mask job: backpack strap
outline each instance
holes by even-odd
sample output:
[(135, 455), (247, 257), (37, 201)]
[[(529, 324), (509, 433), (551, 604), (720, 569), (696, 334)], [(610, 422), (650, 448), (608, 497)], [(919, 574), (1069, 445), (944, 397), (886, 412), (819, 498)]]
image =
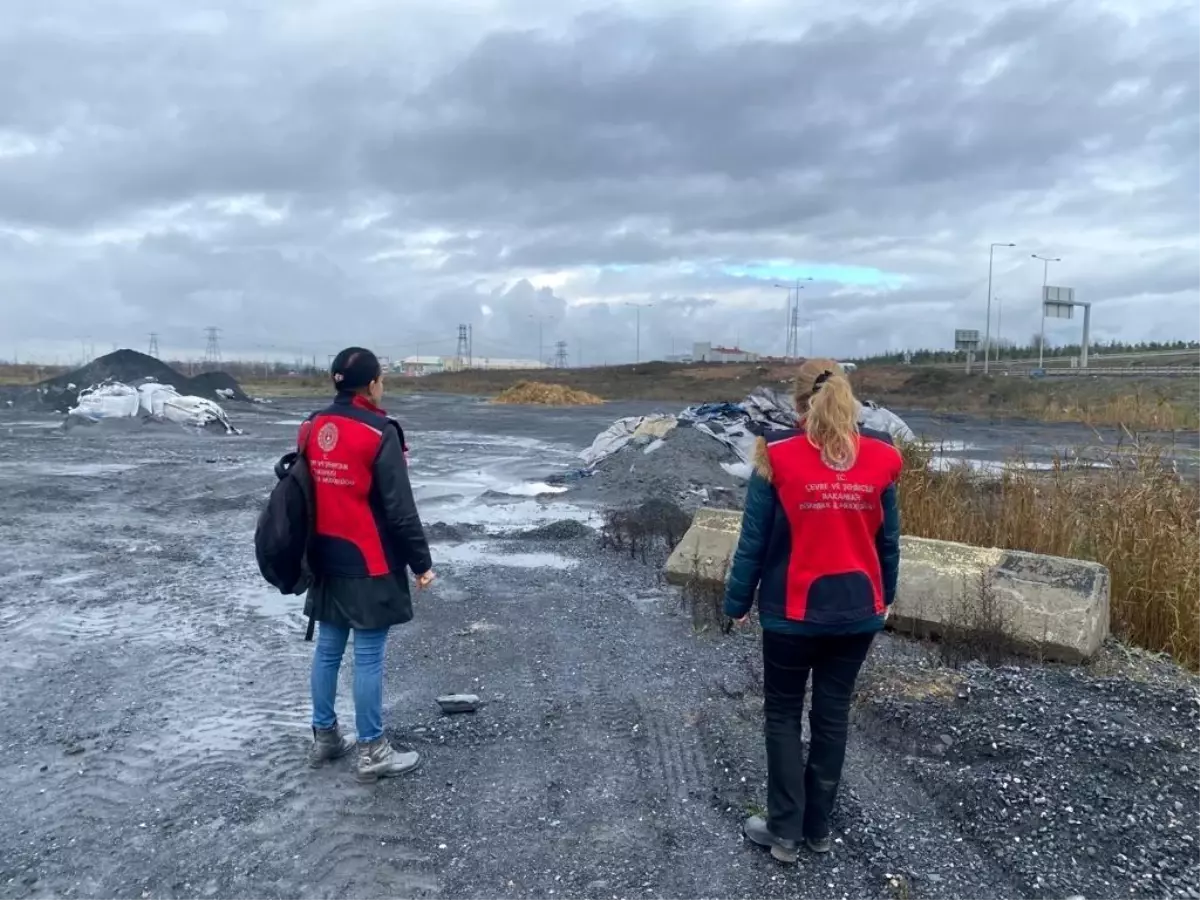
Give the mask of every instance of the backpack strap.
[(388, 424), (395, 429), (399, 438), (403, 452), (407, 454), (409, 449), (406, 442), (405, 434), (401, 425), (397, 420), (389, 417), (387, 420)]
[[(306, 450), (308, 437), (311, 431), (312, 423), (318, 412), (313, 412), (303, 422), (298, 432), (297, 439), (297, 449), (294, 454), (293, 464), (299, 460), (304, 460), (307, 464)], [(315, 619), (309, 615), (304, 638), (304, 642), (312, 642), (315, 629)], [(315, 510), (310, 510), (310, 522), (315, 518)]]

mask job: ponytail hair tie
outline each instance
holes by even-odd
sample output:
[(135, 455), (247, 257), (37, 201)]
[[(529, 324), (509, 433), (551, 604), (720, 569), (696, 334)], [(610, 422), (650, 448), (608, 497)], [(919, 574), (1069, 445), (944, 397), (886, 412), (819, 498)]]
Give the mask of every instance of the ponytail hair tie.
[(814, 380), (813, 392), (819, 389), (821, 385), (827, 381), (834, 373), (830, 370), (825, 370), (819, 375)]

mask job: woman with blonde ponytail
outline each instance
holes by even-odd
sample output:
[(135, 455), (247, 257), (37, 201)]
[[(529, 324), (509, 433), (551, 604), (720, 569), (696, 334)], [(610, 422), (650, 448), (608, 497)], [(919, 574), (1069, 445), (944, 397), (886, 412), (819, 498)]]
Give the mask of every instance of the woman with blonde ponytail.
[[(849, 382), (845, 375), (831, 368), (815, 376), (814, 387), (808, 395), (807, 410), (803, 417), (808, 442), (820, 451), (822, 461), (831, 468), (843, 471), (851, 467), (857, 458), (859, 444), (858, 427), (859, 405), (854, 396)], [(816, 361), (822, 364), (827, 361)]]
[[(858, 673), (894, 599), (899, 567), (899, 522), (895, 484), (902, 470), (902, 460), (889, 435), (859, 425), (860, 406), (843, 369), (831, 359), (810, 359), (799, 368), (795, 388), (798, 428), (772, 432), (758, 441), (755, 468), (748, 487), (740, 537), (727, 584), (724, 613), (743, 623), (757, 598), (763, 637), (765, 731), (768, 766), (767, 816), (752, 816), (744, 823), (744, 835), (783, 862), (796, 862), (800, 843), (821, 854), (832, 848), (832, 812), (845, 757), (850, 703)], [(811, 737), (807, 761), (803, 762), (802, 719), (810, 672), (812, 680)]]

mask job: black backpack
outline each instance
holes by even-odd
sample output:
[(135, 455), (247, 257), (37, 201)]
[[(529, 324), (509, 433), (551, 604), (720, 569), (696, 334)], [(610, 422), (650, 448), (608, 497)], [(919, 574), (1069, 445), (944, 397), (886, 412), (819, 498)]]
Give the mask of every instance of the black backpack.
[[(314, 524), (313, 486), (307, 460), (302, 452), (293, 451), (282, 457), (275, 466), (277, 481), (258, 517), (255, 533), (255, 553), (260, 573), (267, 582), (285, 595), (302, 595), (310, 586), (312, 578), (307, 561), (307, 551)], [(307, 638), (311, 640), (311, 621)]]

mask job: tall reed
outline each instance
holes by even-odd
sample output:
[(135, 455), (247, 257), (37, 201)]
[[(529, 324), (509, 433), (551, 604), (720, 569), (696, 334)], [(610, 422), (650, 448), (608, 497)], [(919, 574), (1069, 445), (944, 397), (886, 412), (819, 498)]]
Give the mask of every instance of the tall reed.
[(930, 451), (914, 446), (905, 447), (906, 470), (898, 488), (903, 531), (910, 535), (1097, 561), (1110, 570), (1112, 630), (1119, 637), (1144, 648), (1165, 652), (1192, 669), (1200, 668), (1200, 485), (1175, 473), (1172, 463), (1152, 449), (1137, 446), (1132, 454), (1112, 454), (1106, 468), (1078, 468), (1061, 459), (1045, 472), (1021, 467), (1019, 462), (998, 477), (985, 477), (963, 466), (940, 472), (929, 469)]

